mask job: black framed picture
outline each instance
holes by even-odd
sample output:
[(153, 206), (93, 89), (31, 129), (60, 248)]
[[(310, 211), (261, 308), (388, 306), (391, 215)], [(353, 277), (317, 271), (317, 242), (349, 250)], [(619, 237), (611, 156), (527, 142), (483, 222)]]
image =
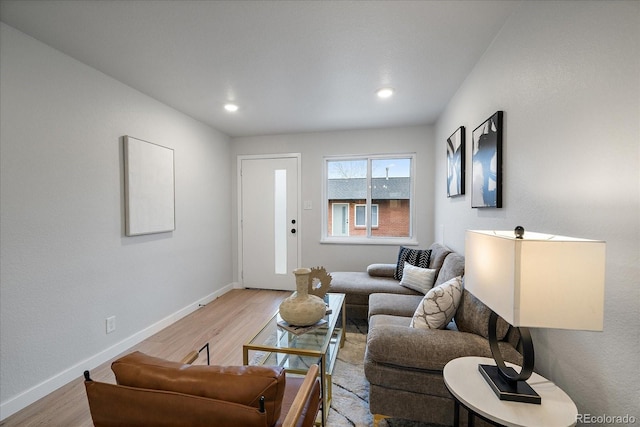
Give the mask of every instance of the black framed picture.
[(465, 194), (465, 127), (461, 125), (447, 140), (447, 197), (453, 197)]
[(473, 131), (472, 138), (472, 193), (471, 198), (472, 208), (502, 208), (502, 143), (503, 111), (498, 111)]

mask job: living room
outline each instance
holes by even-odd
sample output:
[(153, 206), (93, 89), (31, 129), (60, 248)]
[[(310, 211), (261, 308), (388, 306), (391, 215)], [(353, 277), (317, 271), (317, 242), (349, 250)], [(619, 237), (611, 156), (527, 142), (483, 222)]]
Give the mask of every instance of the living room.
[[(0, 420), (5, 418), (103, 362), (241, 284), (238, 272), (237, 156), (301, 152), (301, 199), (313, 202), (300, 219), (302, 266), (324, 265), (330, 271), (364, 270), (371, 262), (395, 262), (398, 245), (347, 245), (321, 243), (322, 168), (324, 156), (402, 152), (416, 154), (415, 239), (421, 248), (438, 241), (463, 254), (466, 229), (510, 229), (519, 224), (531, 230), (607, 241), (604, 332), (586, 332), (542, 329), (532, 330), (536, 348), (536, 369), (564, 389), (583, 414), (638, 417), (640, 328), (638, 279), (640, 272), (640, 3), (633, 1), (596, 2), (520, 2), (508, 3), (513, 11), (434, 121), (418, 124), (232, 137), (90, 67), (11, 26), (2, 12), (0, 47), (1, 223)], [(122, 135), (131, 135), (175, 149), (176, 228), (173, 232), (126, 238), (123, 231)], [(496, 111), (504, 111), (504, 206), (499, 209), (472, 209), (469, 195), (448, 199), (446, 191), (446, 139), (461, 125), (470, 132)], [(117, 316), (117, 330), (105, 335), (105, 317)]]

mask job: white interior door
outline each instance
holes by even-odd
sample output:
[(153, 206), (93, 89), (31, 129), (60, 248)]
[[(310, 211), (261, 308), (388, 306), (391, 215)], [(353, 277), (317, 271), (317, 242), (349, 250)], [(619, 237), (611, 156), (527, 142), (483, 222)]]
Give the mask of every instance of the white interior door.
[(295, 279), (292, 271), (298, 266), (299, 226), (298, 194), (299, 184), (299, 155), (291, 157), (269, 158), (243, 158), (239, 159), (240, 173), (240, 247), (240, 275), (243, 285), (250, 288), (289, 290), (295, 290)]

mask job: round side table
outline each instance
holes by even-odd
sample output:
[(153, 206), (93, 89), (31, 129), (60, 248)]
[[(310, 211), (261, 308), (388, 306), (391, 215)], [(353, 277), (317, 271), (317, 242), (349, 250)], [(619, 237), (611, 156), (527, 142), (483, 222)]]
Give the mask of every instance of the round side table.
[(443, 373), (444, 381), (449, 391), (455, 399), (455, 426), (459, 426), (459, 416), (460, 404), (468, 410), (469, 416), (469, 426), (473, 426), (474, 416), (478, 416), (494, 424), (510, 427), (564, 427), (576, 425), (577, 415), (577, 407), (570, 397), (552, 382), (535, 373), (526, 381), (541, 397), (541, 404), (533, 404), (500, 400), (494, 393), (477, 368), (479, 364), (495, 364), (494, 359), (478, 357), (464, 357), (450, 361), (445, 367)]

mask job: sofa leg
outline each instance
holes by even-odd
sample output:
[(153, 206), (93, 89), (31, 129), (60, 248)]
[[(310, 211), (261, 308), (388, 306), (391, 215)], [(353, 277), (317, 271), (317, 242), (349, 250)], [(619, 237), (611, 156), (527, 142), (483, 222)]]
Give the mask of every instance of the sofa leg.
[(377, 427), (379, 426), (379, 422), (384, 419), (390, 418), (390, 417), (379, 414), (374, 414), (373, 427)]

